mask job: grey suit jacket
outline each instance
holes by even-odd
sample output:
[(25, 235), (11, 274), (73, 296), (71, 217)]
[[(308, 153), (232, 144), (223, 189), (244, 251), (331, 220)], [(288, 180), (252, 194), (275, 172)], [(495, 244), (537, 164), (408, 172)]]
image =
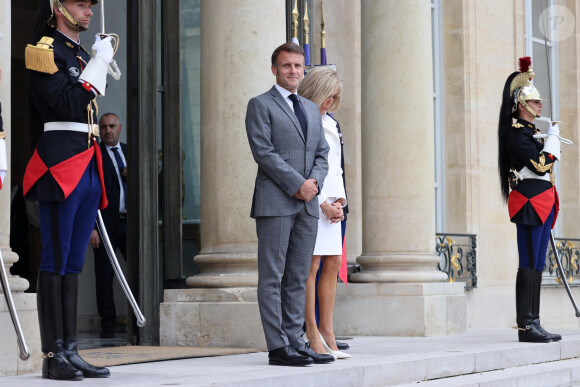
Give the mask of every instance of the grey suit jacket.
[[(327, 155), (329, 150), (322, 128), (321, 117), (318, 107), (310, 101), (299, 97), (307, 120), (307, 139), (304, 138), (298, 119), (293, 111), (276, 88), (272, 87), (269, 91), (250, 100), (248, 104), (246, 118), (246, 130), (251, 150), (258, 167), (250, 217), (254, 218), (262, 216), (284, 216), (298, 213), (305, 202), (297, 199), (293, 196), (307, 179), (315, 178), (320, 188), (328, 171)], [(309, 215), (318, 217), (318, 201), (314, 199), (305, 204)]]

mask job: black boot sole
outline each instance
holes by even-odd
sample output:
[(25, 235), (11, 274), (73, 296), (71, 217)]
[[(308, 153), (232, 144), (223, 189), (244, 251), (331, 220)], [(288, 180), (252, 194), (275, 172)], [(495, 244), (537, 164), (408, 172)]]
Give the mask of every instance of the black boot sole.
[(63, 378), (50, 375), (44, 375), (43, 373), (42, 378), (45, 379), (57, 380), (70, 381), (80, 381), (84, 379), (83, 375), (79, 377)]
[(552, 342), (552, 340), (542, 341), (524, 341), (520, 340), (519, 342), (535, 343), (548, 343)]

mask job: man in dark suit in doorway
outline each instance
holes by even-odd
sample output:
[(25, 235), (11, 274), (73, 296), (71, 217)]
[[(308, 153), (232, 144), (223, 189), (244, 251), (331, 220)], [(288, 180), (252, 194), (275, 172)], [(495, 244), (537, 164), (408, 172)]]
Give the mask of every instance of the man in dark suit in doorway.
[[(108, 207), (102, 211), (102, 216), (113, 250), (119, 249), (126, 260), (126, 225), (127, 209), (126, 205), (127, 169), (126, 157), (127, 153), (127, 144), (118, 142), (122, 127), (117, 115), (113, 113), (107, 113), (100, 118), (99, 125), (103, 166), (103, 172), (106, 192), (109, 203)], [(89, 243), (94, 248), (94, 259), (96, 286), (96, 295), (98, 312), (101, 318), (101, 338), (113, 338), (114, 330), (116, 323), (116, 311), (113, 293), (113, 287), (114, 271), (104, 245), (101, 241), (96, 228), (92, 233)]]

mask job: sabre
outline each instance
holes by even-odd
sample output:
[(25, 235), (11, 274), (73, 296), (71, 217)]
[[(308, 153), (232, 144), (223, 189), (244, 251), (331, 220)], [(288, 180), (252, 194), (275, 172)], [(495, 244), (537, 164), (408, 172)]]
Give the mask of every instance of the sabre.
[(19, 356), (23, 361), (27, 360), (30, 356), (30, 351), (26, 343), (12, 297), (2, 256), (0, 251), (0, 281), (2, 285), (5, 298), (14, 327), (16, 332), (19, 349)]
[[(575, 310), (575, 316), (580, 318), (580, 311), (579, 311), (574, 298), (569, 287), (567, 279), (564, 273), (563, 267), (560, 259), (558, 250), (557, 250), (552, 230), (550, 230), (550, 242), (556, 261), (558, 268), (559, 273), (568, 295), (572, 303)], [(541, 17), (544, 30), (544, 40), (546, 56), (548, 79), (548, 85), (550, 97), (551, 118), (554, 118), (554, 108), (552, 91), (551, 84), (551, 78), (550, 67), (549, 54), (546, 35), (547, 33), (545, 22), (545, 17)], [(544, 3), (545, 2), (541, 1), (542, 15), (545, 10)]]
[(101, 214), (100, 209), (97, 212), (97, 224), (100, 235), (116, 275), (125, 294), (132, 308), (137, 320), (136, 324), (140, 327), (145, 326), (146, 320), (141, 311), (131, 291), (119, 264), (107, 233)]
[[(112, 266), (123, 290), (132, 308), (137, 320), (137, 325), (141, 327), (145, 326), (146, 320), (141, 311), (133, 295), (121, 269), (107, 233), (100, 210), (97, 210), (97, 226)], [(103, 37), (111, 36), (114, 41), (114, 50), (116, 54), (119, 42), (119, 37), (115, 34), (106, 34), (105, 25), (105, 17), (104, 0), (100, 0), (101, 22), (101, 36)], [(117, 80), (119, 79), (121, 74), (115, 60), (113, 60), (109, 65), (109, 73)]]
[[(101, 31), (100, 35), (103, 39), (106, 37), (111, 37), (113, 41), (114, 52), (116, 53), (118, 48), (120, 37), (116, 34), (107, 34), (105, 28), (105, 17), (104, 0), (100, 1), (101, 25)], [(114, 58), (108, 66), (108, 72), (115, 80), (119, 80), (121, 76), (121, 72)]]
[(105, 19), (104, 4), (104, 0), (101, 0), (100, 2), (101, 20), (101, 31), (102, 35), (105, 35)]

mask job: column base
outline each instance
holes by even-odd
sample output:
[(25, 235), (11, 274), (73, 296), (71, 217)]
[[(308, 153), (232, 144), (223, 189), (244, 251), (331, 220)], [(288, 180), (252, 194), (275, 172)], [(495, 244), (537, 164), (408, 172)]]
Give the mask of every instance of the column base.
[(0, 376), (16, 375), (40, 372), (42, 363), (40, 348), (40, 334), (36, 302), (36, 294), (18, 292), (13, 292), (12, 296), (26, 343), (31, 353), (30, 358), (26, 361), (19, 359), (19, 348), (16, 334), (4, 295), (0, 296), (0, 325), (2, 328), (2, 335), (0, 335), (0, 365)]
[(387, 284), (383, 283), (339, 285), (336, 298), (333, 323), (336, 335), (399, 336), (437, 336), (455, 334), (465, 332), (467, 324), (466, 299), (464, 293), (464, 283), (457, 282), (453, 283), (407, 283)]
[(222, 347), (267, 349), (259, 312), (256, 287), (238, 287), (236, 288), (208, 289), (187, 289), (165, 290), (164, 295), (164, 301), (160, 307), (160, 346)]
[(378, 282), (401, 283), (417, 283), (442, 282), (447, 280), (447, 274), (436, 269), (436, 265), (440, 261), (440, 257), (430, 254), (372, 253), (365, 253), (357, 258), (357, 262), (361, 265), (363, 271), (350, 275), (350, 281), (357, 283), (374, 283)]
[[(2, 258), (4, 262), (7, 276), (10, 288), (12, 294), (23, 292), (29, 288), (29, 281), (23, 278), (18, 276), (14, 276), (10, 274), (10, 269), (13, 264), (19, 260), (19, 256), (8, 247), (1, 249)], [(2, 290), (0, 285), (0, 291)]]
[(195, 256), (194, 261), (198, 264), (200, 271), (198, 275), (191, 276), (186, 279), (186, 285), (191, 288), (215, 288), (238, 287), (257, 287), (258, 281), (257, 252), (243, 252), (239, 253), (229, 252), (223, 252), (221, 253), (203, 253)]

